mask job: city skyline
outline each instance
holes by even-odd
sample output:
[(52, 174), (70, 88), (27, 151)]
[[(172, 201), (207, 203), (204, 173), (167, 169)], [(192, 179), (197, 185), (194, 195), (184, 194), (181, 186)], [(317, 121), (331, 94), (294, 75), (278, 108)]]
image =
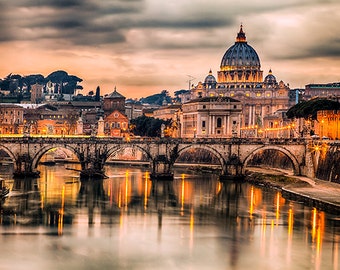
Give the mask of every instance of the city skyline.
[(289, 84), (291, 88), (301, 88), (310, 83), (323, 83), (340, 81), (340, 31), (337, 26), (340, 22), (337, 13), (340, 9), (340, 3), (336, 0), (323, 1), (313, 0), (290, 0), (283, 3), (274, 3), (268, 0), (247, 1), (243, 0), (236, 3), (228, 0), (204, 1), (192, 1), (122, 0), (97, 2), (92, 0), (32, 1), (8, 1), (0, 3), (0, 48), (2, 63), (0, 70), (0, 77), (4, 78), (10, 73), (23, 75), (40, 74), (46, 76), (55, 70), (64, 70), (83, 79), (84, 94), (100, 86), (102, 94), (111, 93), (117, 86), (117, 91), (128, 98), (149, 96), (165, 89), (172, 95), (175, 90), (188, 89), (190, 81), (195, 84), (203, 80), (211, 68), (215, 78), (224, 53), (234, 42), (241, 23), (246, 34), (248, 43), (256, 50), (260, 58), (264, 77), (271, 68), (277, 79)]

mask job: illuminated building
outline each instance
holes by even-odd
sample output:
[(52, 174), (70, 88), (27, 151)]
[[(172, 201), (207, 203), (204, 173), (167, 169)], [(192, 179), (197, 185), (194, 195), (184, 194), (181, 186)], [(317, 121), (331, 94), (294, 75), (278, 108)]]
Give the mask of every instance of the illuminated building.
[(234, 137), (239, 136), (240, 132), (241, 103), (233, 98), (227, 97), (218, 97), (214, 96), (212, 97), (206, 97), (194, 99), (182, 105), (181, 126), (181, 137), (186, 138), (212, 138), (214, 137), (219, 138)]
[(24, 121), (23, 116), (24, 109), (22, 105), (18, 104), (12, 104), (0, 103), (0, 134), (17, 134), (22, 133), (23, 125)]
[(31, 105), (26, 107), (24, 114), (24, 119), (25, 132), (30, 134), (51, 135), (72, 135), (76, 134), (76, 124), (79, 117), (79, 113), (72, 109), (59, 109), (56, 107), (49, 104), (40, 104), (36, 106)]
[(323, 110), (317, 112), (317, 121), (315, 121), (315, 132), (321, 137), (326, 137), (332, 139), (339, 139), (340, 137), (340, 111), (332, 110)]
[(121, 137), (128, 133), (128, 125), (129, 121), (126, 115), (121, 113), (117, 109), (110, 114), (104, 118), (104, 131), (105, 135), (108, 135), (114, 137)]
[(246, 36), (241, 24), (240, 30), (236, 38), (235, 44), (228, 48), (221, 60), (220, 69), (217, 73), (217, 81), (210, 70), (208, 75), (203, 82), (199, 82), (191, 91), (191, 99), (202, 97), (216, 96), (229, 97), (240, 101), (242, 105), (242, 111), (240, 123), (242, 127), (253, 126), (258, 126), (258, 128), (266, 128), (263, 124), (265, 117), (273, 114), (279, 110), (288, 110), (295, 102), (294, 98), (289, 98), (290, 88), (282, 81), (277, 82), (276, 78), (270, 69), (267, 76), (263, 79), (263, 72), (261, 69), (260, 59), (255, 49), (247, 43)]

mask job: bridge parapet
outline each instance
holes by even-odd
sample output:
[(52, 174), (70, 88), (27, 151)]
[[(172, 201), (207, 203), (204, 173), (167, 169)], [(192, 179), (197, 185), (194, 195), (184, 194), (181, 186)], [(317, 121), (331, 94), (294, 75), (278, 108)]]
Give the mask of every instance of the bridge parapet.
[[(78, 158), (83, 171), (89, 170), (102, 171), (105, 164), (110, 155), (127, 147), (136, 148), (143, 152), (149, 160), (152, 173), (156, 174), (171, 175), (173, 166), (176, 160), (182, 152), (197, 148), (203, 148), (210, 152), (217, 157), (221, 165), (223, 174), (238, 174), (242, 173), (244, 168), (254, 155), (260, 151), (267, 150), (275, 150), (280, 151), (290, 158), (293, 164), (295, 173), (300, 174), (306, 172), (311, 166), (307, 158), (308, 146), (311, 140), (305, 139), (283, 139), (279, 138), (275, 139), (261, 138), (210, 138), (206, 139), (200, 138), (191, 139), (177, 138), (132, 138), (129, 140), (122, 138), (83, 136), (38, 136), (4, 137), (0, 136), (0, 149), (4, 150), (14, 161), (17, 170), (23, 170), (34, 171), (43, 155), (52, 148), (57, 147), (62, 147), (71, 150)], [(18, 163), (25, 159), (27, 163), (24, 167)]]

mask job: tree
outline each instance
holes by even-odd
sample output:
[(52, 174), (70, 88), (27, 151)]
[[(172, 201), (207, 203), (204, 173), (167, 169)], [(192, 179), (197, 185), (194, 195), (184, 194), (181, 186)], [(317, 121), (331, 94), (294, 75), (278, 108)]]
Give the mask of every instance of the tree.
[(131, 125), (132, 127), (131, 132), (135, 135), (139, 136), (154, 137), (160, 137), (161, 133), (161, 125), (164, 124), (165, 126), (169, 126), (171, 121), (169, 120), (165, 121), (160, 119), (157, 119), (152, 117), (148, 117), (143, 115), (137, 118), (131, 120)]
[(306, 101), (302, 101), (290, 108), (287, 112), (287, 117), (291, 119), (294, 118), (302, 118), (307, 119), (312, 118), (310, 119), (316, 120), (317, 118), (317, 112), (321, 110), (340, 110), (340, 103), (336, 101), (322, 98), (318, 98)]

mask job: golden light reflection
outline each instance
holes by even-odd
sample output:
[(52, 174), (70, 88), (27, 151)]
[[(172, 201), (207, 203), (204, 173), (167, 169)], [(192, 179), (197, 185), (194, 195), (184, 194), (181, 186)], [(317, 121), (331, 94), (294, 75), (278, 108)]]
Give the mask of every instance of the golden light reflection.
[(321, 259), (322, 243), (324, 230), (325, 224), (325, 216), (324, 212), (320, 212), (316, 209), (314, 208), (312, 212), (312, 230), (311, 235), (312, 233), (312, 243), (316, 245), (314, 246), (316, 254), (315, 260), (316, 268), (318, 269), (321, 263)]
[(125, 176), (125, 210), (127, 210), (128, 204), (128, 196), (129, 180), (129, 171), (126, 171)]
[(280, 192), (277, 192), (276, 197), (276, 219), (278, 222), (280, 215)]
[(293, 210), (290, 208), (288, 211), (288, 229), (287, 227), (288, 232), (286, 257), (287, 263), (290, 263), (291, 261), (292, 255), (292, 251), (293, 235), (293, 231), (294, 215)]
[(194, 221), (195, 223), (194, 216), (194, 209), (192, 206), (190, 216), (190, 250), (192, 250), (193, 249), (194, 241), (193, 242), (194, 238)]
[(118, 198), (118, 208), (121, 208), (122, 206), (122, 193), (121, 188), (119, 185)]
[(146, 209), (148, 204), (148, 188), (149, 174), (147, 170), (145, 173), (145, 181), (144, 196), (144, 209)]
[(181, 214), (183, 217), (184, 213), (184, 209), (185, 195), (185, 174), (182, 174), (181, 177), (182, 178), (181, 183)]
[(221, 191), (222, 187), (222, 186), (221, 182), (218, 182), (217, 186), (217, 190), (216, 194), (217, 194)]
[(317, 210), (314, 208), (312, 212), (312, 239), (314, 243), (316, 233), (317, 221)]
[(293, 210), (291, 209), (289, 209), (288, 214), (288, 234), (291, 238), (292, 237), (293, 231), (294, 219)]
[(63, 229), (63, 222), (64, 212), (65, 196), (65, 187), (64, 184), (62, 188), (61, 201), (61, 209), (59, 210), (58, 227), (58, 235), (62, 235)]
[(255, 199), (254, 192), (254, 187), (252, 186), (251, 188), (250, 201), (249, 214), (250, 212), (250, 219), (252, 219), (253, 212), (254, 210)]

